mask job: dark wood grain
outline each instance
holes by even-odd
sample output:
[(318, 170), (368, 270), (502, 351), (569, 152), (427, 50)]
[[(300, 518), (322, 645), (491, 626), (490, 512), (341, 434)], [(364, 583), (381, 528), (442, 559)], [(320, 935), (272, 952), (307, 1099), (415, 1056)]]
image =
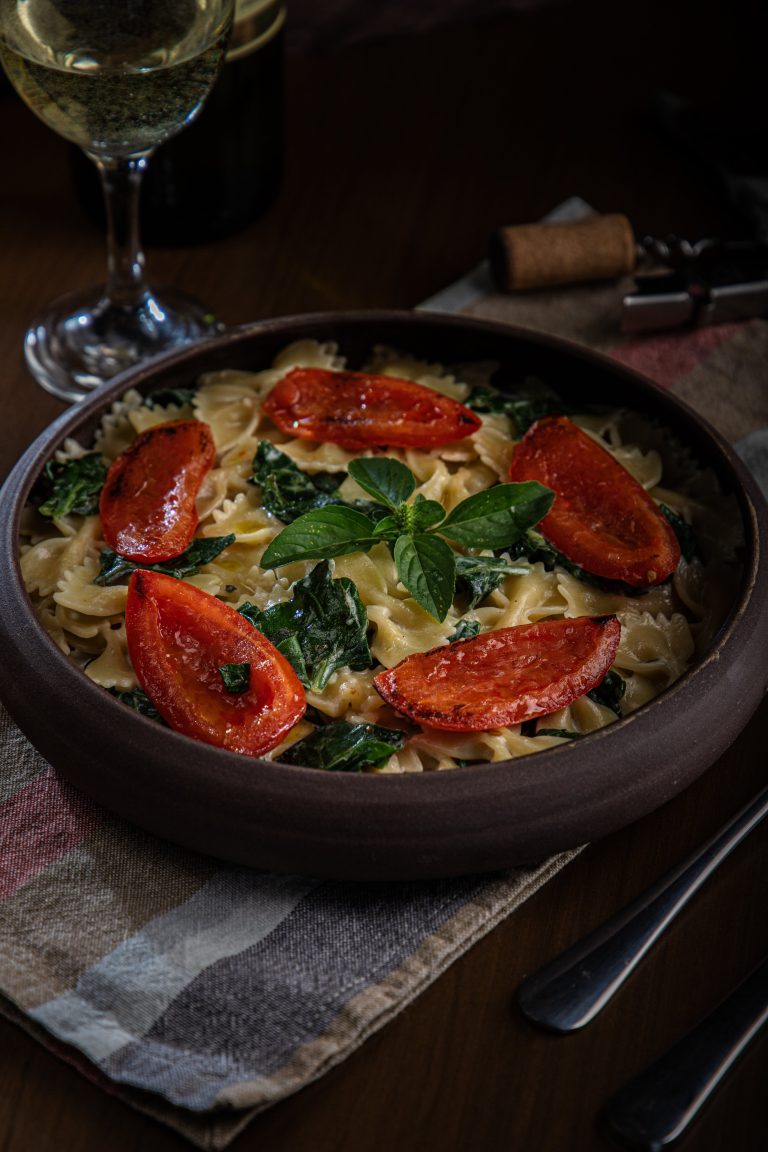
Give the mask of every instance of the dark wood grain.
[[(391, 38), (289, 62), (287, 179), (279, 203), (249, 230), (220, 244), (150, 252), (152, 280), (175, 283), (206, 298), (230, 323), (301, 311), (364, 306), (410, 307), (476, 264), (495, 225), (536, 219), (570, 194), (580, 194), (602, 210), (626, 210), (639, 232), (717, 233), (728, 223), (718, 193), (680, 149), (657, 133), (650, 112), (652, 91), (663, 86), (712, 102), (726, 94), (736, 74), (719, 6), (653, 3), (634, 5), (630, 30), (620, 7), (590, 0), (437, 31), (428, 38)], [(514, 992), (524, 975), (631, 899), (724, 822), (765, 781), (765, 704), (738, 741), (694, 787), (639, 823), (590, 848), (457, 963), (383, 1031), (322, 1080), (258, 1117), (232, 1145), (233, 1152), (378, 1152), (382, 1149), (573, 1152), (614, 1147), (595, 1129), (595, 1117), (610, 1094), (665, 1048), (723, 995), (768, 951), (768, 922), (764, 914), (768, 829), (756, 832), (696, 899), (610, 1007), (587, 1030), (570, 1037), (550, 1037), (529, 1027), (514, 1007)], [(103, 272), (102, 238), (78, 208), (69, 180), (67, 150), (9, 95), (0, 101), (0, 391), (0, 471), (62, 407), (35, 387), (22, 365), (21, 340), (31, 316), (57, 294), (96, 282)], [(169, 1152), (188, 1144), (104, 1093), (8, 1023), (0, 1023), (0, 1150), (6, 1152)], [(759, 1039), (681, 1146), (687, 1152), (761, 1152), (766, 1144), (758, 1109), (768, 1064), (768, 1039)]]

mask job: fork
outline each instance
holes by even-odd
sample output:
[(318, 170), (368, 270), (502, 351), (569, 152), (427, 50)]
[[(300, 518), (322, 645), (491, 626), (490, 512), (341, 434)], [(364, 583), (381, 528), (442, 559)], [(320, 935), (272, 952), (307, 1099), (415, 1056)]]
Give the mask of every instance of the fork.
[(653, 1064), (623, 1088), (608, 1104), (601, 1117), (602, 1123), (628, 1147), (646, 1152), (660, 1152), (683, 1134), (738, 1058), (768, 1020), (768, 958), (766, 958), (726, 999)]
[(654, 944), (707, 879), (768, 813), (768, 787), (764, 789), (722, 829), (677, 867), (613, 917), (524, 980), (518, 992), (518, 1003), (525, 1016), (534, 1023), (559, 1033), (567, 1033), (585, 1026), (603, 1009)]

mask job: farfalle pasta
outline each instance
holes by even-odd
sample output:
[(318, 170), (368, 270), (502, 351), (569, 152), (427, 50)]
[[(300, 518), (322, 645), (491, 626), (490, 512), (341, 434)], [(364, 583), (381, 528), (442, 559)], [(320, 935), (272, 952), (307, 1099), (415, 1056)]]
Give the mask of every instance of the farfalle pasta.
[[(736, 516), (711, 479), (663, 432), (632, 413), (576, 413), (572, 420), (609, 452), (656, 501), (666, 506), (697, 535), (699, 554), (682, 560), (672, 579), (640, 593), (587, 578), (559, 564), (519, 556), (499, 584), (470, 609), (458, 596), (441, 621), (427, 613), (402, 584), (390, 548), (384, 543), (335, 559), (333, 577), (352, 581), (367, 612), (372, 668), (336, 668), (321, 690), (307, 689), (308, 714), (269, 755), (274, 760), (327, 719), (407, 731), (405, 743), (378, 770), (388, 773), (446, 770), (465, 763), (501, 761), (556, 746), (614, 722), (618, 712), (598, 697), (584, 695), (551, 716), (490, 731), (452, 732), (410, 726), (375, 689), (374, 676), (412, 655), (450, 643), (460, 625), (482, 633), (559, 618), (616, 615), (622, 630), (613, 668), (624, 684), (620, 712), (628, 715), (676, 681), (710, 642), (727, 612), (735, 580)], [(286, 434), (263, 413), (262, 402), (293, 367), (344, 369), (345, 363), (336, 346), (303, 339), (285, 348), (263, 372), (228, 370), (204, 375), (191, 392), (157, 404), (129, 391), (104, 417), (91, 447), (68, 441), (56, 457), (61, 463), (95, 450), (110, 464), (139, 434), (164, 421), (195, 418), (211, 426), (217, 459), (198, 492), (199, 538), (234, 538), (219, 554), (183, 579), (236, 609), (248, 604), (259, 613), (292, 599), (294, 585), (312, 573), (317, 560), (292, 561), (274, 571), (261, 565), (263, 554), (285, 525), (264, 507), (252, 475), (254, 457), (263, 441), (275, 446), (308, 477), (336, 476), (341, 498), (352, 503), (367, 495), (348, 473), (349, 462), (365, 453)], [(104, 544), (99, 516), (68, 513), (50, 521), (32, 507), (25, 512), (21, 550), (21, 572), (39, 621), (60, 648), (98, 685), (127, 692), (139, 686), (127, 652), (125, 625), (126, 584), (97, 584)], [(386, 455), (407, 466), (415, 480), (414, 498), (439, 502), (448, 513), (470, 497), (507, 479), (518, 433), (509, 414), (485, 411), (475, 434), (436, 449), (386, 448)], [(475, 386), (488, 384), (495, 365), (472, 365), (452, 370), (379, 346), (373, 350), (365, 370), (420, 383), (462, 403)]]

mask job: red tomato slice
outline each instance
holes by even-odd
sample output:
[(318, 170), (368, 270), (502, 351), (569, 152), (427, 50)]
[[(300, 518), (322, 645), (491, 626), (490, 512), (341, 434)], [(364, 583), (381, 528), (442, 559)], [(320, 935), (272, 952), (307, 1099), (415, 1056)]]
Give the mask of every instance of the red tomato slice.
[(105, 541), (119, 554), (140, 563), (157, 563), (177, 556), (189, 546), (198, 523), (195, 501), (202, 481), (215, 461), (215, 448), (212, 431), (206, 423), (194, 420), (177, 420), (154, 426), (138, 436), (131, 446), (116, 459), (109, 470), (100, 498), (100, 512)]
[(377, 675), (372, 682), (382, 697), (396, 709), (424, 726), (441, 730), (486, 731), (513, 724), (561, 709), (597, 685), (611, 666), (619, 643), (621, 627), (616, 616), (607, 616), (544, 620), (538, 623), (497, 630), (405, 658), (395, 667)]
[(432, 448), (468, 437), (481, 426), (482, 420), (468, 408), (430, 388), (411, 381), (381, 375), (311, 368), (294, 368), (276, 385), (263, 404), (263, 409), (281, 430), (295, 437), (337, 444), (353, 451), (380, 446), (410, 448)]
[[(265, 637), (234, 609), (192, 585), (163, 574), (137, 570), (132, 573), (127, 596), (126, 625), (129, 655), (142, 688), (169, 726), (200, 741), (256, 757), (273, 749), (304, 714), (307, 705), (304, 689), (290, 664)], [(224, 664), (250, 664), (248, 690), (238, 694), (227, 692), (219, 669)]]
[(609, 579), (622, 581), (636, 587), (647, 587), (665, 581), (676, 569), (680, 560), (680, 549), (672, 528), (646, 491), (610, 454), (565, 416), (544, 417), (532, 425), (515, 449), (510, 472), (512, 481), (537, 480), (556, 492), (552, 509), (538, 526), (546, 538), (569, 559), (591, 573)]

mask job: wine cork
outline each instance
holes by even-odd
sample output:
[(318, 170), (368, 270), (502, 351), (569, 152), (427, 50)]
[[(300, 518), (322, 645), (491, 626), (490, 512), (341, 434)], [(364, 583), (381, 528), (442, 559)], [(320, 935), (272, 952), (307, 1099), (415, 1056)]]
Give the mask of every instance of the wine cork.
[(636, 262), (636, 246), (632, 227), (627, 217), (621, 214), (595, 214), (578, 221), (543, 223), (499, 228), (491, 238), (489, 255), (494, 278), (502, 291), (535, 288), (596, 280), (616, 278), (633, 270)]

